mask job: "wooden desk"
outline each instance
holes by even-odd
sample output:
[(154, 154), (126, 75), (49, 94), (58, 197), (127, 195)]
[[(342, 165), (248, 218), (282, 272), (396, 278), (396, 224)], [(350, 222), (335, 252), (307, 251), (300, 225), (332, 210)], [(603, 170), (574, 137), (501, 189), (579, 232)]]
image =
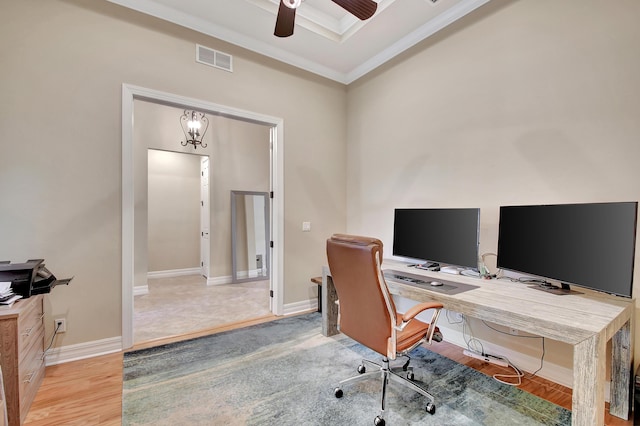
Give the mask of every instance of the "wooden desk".
[[(449, 310), (573, 345), (573, 369), (572, 424), (583, 426), (603, 425), (605, 404), (605, 365), (607, 342), (612, 338), (612, 358), (610, 414), (628, 420), (631, 403), (633, 344), (631, 325), (635, 310), (635, 300), (611, 296), (575, 287), (582, 294), (555, 295), (531, 288), (525, 284), (513, 283), (507, 280), (487, 280), (409, 268), (406, 264), (384, 259), (383, 268), (426, 277), (454, 285), (458, 283), (472, 285), (478, 288), (455, 294), (447, 294), (397, 281), (386, 280), (391, 293), (419, 302), (428, 301), (440, 301)], [(323, 333), (328, 336), (338, 333), (336, 295), (329, 269), (324, 266), (322, 291)]]

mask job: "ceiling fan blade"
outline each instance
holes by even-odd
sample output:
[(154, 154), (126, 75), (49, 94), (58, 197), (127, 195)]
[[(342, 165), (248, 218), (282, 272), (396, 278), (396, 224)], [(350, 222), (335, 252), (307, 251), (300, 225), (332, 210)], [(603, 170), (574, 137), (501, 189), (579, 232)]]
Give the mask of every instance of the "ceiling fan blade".
[(331, 0), (361, 20), (365, 20), (373, 16), (377, 9), (377, 3), (371, 0)]
[(292, 35), (294, 31), (296, 9), (288, 7), (284, 4), (284, 0), (281, 0), (280, 3), (274, 33), (275, 36), (282, 37), (288, 37)]

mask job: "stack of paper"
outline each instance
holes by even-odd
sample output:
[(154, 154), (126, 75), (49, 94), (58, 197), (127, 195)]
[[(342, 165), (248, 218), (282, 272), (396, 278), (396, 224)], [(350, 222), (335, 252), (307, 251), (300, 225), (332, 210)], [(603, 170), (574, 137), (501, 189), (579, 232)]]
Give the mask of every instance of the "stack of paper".
[(16, 295), (11, 287), (11, 282), (0, 282), (0, 307), (11, 307), (16, 300), (17, 300), (23, 297), (20, 295)]

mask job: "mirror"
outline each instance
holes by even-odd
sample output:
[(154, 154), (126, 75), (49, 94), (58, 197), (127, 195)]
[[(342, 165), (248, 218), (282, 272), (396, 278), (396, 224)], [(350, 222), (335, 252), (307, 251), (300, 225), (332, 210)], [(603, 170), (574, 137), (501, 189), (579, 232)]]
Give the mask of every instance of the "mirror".
[(269, 279), (269, 243), (270, 239), (269, 232), (269, 200), (267, 192), (240, 191), (231, 191), (232, 258), (232, 282), (234, 283)]

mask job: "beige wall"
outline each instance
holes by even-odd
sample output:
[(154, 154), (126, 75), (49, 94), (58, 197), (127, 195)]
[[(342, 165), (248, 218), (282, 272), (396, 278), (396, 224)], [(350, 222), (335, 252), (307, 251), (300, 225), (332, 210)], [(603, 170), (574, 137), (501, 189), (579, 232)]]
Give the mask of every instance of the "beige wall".
[(194, 268), (200, 268), (201, 192), (200, 157), (201, 156), (149, 149), (148, 157), (148, 271), (163, 271)]
[[(633, 0), (606, 2), (598, 0), (526, 0), (515, 1), (495, 0), (348, 87), (348, 231), (375, 235), (384, 241), (387, 254), (391, 256), (393, 209), (397, 207), (481, 207), (481, 253), (496, 252), (499, 205), (640, 200), (640, 119), (640, 24), (640, 2)], [(540, 343), (498, 336), (479, 323), (472, 328), (476, 334), (539, 358)], [(549, 344), (545, 361), (572, 368), (570, 348)], [(640, 291), (637, 271), (635, 293)]]
[(211, 277), (228, 277), (232, 275), (231, 232), (231, 190), (269, 192), (270, 163), (269, 132), (268, 127), (227, 119), (219, 118), (215, 123), (215, 140), (211, 163), (211, 238), (212, 242), (211, 253)]
[[(211, 147), (197, 150), (192, 147), (183, 147), (180, 142), (184, 140), (184, 135), (179, 124), (179, 118), (184, 110), (146, 101), (135, 100), (133, 109), (134, 123), (133, 134), (134, 156), (133, 160), (134, 168), (134, 257), (134, 286), (147, 286), (148, 271), (156, 271), (155, 267), (151, 265), (151, 256), (159, 256), (152, 253), (154, 248), (149, 246), (152, 240), (149, 218), (158, 212), (151, 211), (153, 202), (149, 200), (151, 184), (149, 180), (151, 176), (149, 157), (150, 148), (167, 152), (210, 155)], [(202, 140), (211, 146), (213, 140), (210, 133), (206, 133)], [(197, 262), (194, 266), (199, 265), (199, 253)], [(198, 200), (201, 195), (197, 193)]]
[[(149, 199), (151, 189), (154, 184), (149, 181), (152, 177), (151, 164), (149, 160), (149, 155), (151, 149), (180, 153), (196, 153), (192, 147), (184, 147), (179, 143), (185, 139), (177, 118), (182, 114), (183, 110), (151, 102), (136, 100), (133, 107), (134, 125), (133, 131), (134, 197), (134, 286), (147, 286), (148, 271), (157, 271), (150, 263), (150, 257), (159, 255), (152, 253), (154, 249), (148, 245), (156, 238), (151, 235), (151, 225), (148, 220), (158, 211), (152, 211), (155, 202)], [(204, 138), (204, 143), (211, 143), (211, 136), (207, 133)], [(200, 149), (199, 154), (208, 155), (210, 151)]]
[[(46, 323), (49, 330), (52, 316), (67, 316), (68, 331), (54, 342), (57, 347), (121, 336), (121, 256), (121, 95), (123, 82), (284, 119), (284, 240), (285, 254), (283, 275), (285, 304), (308, 300), (314, 290), (308, 278), (317, 274), (325, 261), (324, 240), (332, 231), (345, 229), (346, 90), (343, 86), (284, 65), (192, 31), (142, 15), (105, 1), (63, 0), (2, 0), (0, 19), (0, 142), (0, 259), (22, 260), (41, 256), (57, 277), (76, 275), (69, 287), (56, 288), (46, 300)], [(229, 73), (194, 62), (195, 43), (234, 55), (234, 73)], [(300, 223), (307, 219), (315, 224), (312, 233), (301, 233)]]

